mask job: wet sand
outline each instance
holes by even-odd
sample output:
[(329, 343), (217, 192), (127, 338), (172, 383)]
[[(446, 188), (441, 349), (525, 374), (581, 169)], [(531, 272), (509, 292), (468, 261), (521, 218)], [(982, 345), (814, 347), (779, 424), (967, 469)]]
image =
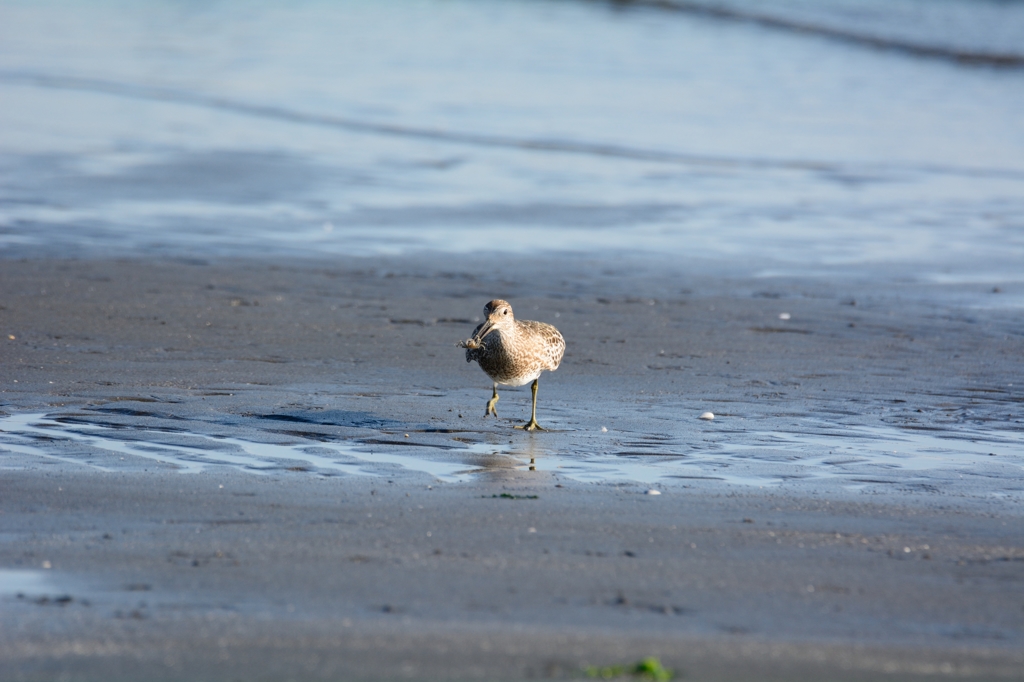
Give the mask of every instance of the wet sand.
[[(8, 414), (31, 412), (111, 430), (162, 429), (169, 443), (193, 434), (269, 443), (348, 442), (383, 453), (460, 462), (475, 473), (462, 483), (443, 483), (424, 472), (382, 463), (371, 478), (285, 465), (259, 472), (222, 465), (182, 474), (176, 464), (107, 452), (60, 438), (36, 443), (49, 457), (3, 448), (0, 673), (4, 679), (332, 679), (573, 677), (585, 666), (625, 663), (653, 654), (688, 679), (916, 679), (929, 676), (1001, 679), (1024, 678), (1022, 477), (1017, 458), (1000, 454), (993, 462), (915, 473), (896, 467), (863, 481), (852, 468), (830, 476), (798, 473), (789, 460), (807, 453), (761, 447), (753, 483), (731, 483), (739, 456), (723, 461), (722, 474), (658, 480), (659, 497), (643, 494), (652, 485), (614, 476), (588, 483), (544, 465), (545, 457), (653, 458), (713, 453), (724, 443), (757, 444), (750, 434), (794, 433), (807, 424), (833, 425), (838, 448), (844, 430), (886, 428), (941, 437), (1020, 432), (1024, 358), (1019, 315), (991, 303), (1022, 295), (1011, 287), (924, 284), (895, 279), (733, 278), (650, 261), (487, 257), (441, 256), (324, 261), (32, 260), (2, 263), (0, 406)], [(519, 316), (555, 323), (569, 342), (563, 368), (541, 378), (538, 417), (552, 432), (528, 435), (510, 428), (529, 417), (529, 389), (502, 390), (498, 420), (482, 418), (490, 383), (454, 344), (471, 331), (485, 301), (498, 296), (510, 300)]]

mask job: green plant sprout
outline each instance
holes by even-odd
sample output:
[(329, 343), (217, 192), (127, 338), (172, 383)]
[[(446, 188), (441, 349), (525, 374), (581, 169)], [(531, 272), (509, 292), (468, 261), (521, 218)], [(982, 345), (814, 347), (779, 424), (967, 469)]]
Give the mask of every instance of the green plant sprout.
[(674, 678), (674, 674), (672, 670), (664, 668), (659, 659), (652, 657), (647, 657), (630, 666), (616, 665), (601, 667), (589, 665), (586, 669), (586, 675), (591, 678), (610, 679), (628, 676), (645, 680), (652, 680), (656, 682), (666, 682)]

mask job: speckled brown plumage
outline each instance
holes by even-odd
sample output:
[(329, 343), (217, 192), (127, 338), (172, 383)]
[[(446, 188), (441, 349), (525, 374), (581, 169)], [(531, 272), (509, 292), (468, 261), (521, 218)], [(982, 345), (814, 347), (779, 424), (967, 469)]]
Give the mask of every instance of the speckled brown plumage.
[(523, 428), (531, 430), (542, 428), (536, 423), (536, 403), (537, 381), (543, 370), (553, 371), (558, 368), (565, 349), (565, 342), (559, 331), (551, 325), (537, 321), (515, 320), (511, 306), (507, 301), (497, 299), (489, 302), (484, 309), (485, 321), (475, 329), (472, 337), (460, 345), (465, 348), (467, 362), (476, 361), (494, 383), (493, 397), (488, 403), (485, 416), (493, 412), (496, 417), (497, 384), (520, 386), (532, 381), (533, 404), (531, 420)]

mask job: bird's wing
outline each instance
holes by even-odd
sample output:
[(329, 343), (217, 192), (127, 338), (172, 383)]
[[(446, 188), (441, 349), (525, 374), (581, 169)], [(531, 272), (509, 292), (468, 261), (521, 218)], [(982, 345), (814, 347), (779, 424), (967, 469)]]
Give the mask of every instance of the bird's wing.
[(563, 356), (565, 348), (565, 342), (560, 332), (552, 325), (536, 321), (521, 321), (523, 325), (531, 336), (542, 339), (543, 355), (547, 362), (547, 369), (551, 371), (557, 369)]

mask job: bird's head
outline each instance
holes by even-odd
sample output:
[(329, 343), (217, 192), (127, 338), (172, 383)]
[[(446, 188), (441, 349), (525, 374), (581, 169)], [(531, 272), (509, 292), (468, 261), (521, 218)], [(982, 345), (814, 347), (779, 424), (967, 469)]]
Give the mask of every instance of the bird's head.
[(484, 308), (485, 320), (475, 340), (480, 341), (486, 336), (494, 331), (511, 331), (514, 326), (514, 318), (511, 306), (508, 302), (500, 299), (495, 299), (486, 304)]

